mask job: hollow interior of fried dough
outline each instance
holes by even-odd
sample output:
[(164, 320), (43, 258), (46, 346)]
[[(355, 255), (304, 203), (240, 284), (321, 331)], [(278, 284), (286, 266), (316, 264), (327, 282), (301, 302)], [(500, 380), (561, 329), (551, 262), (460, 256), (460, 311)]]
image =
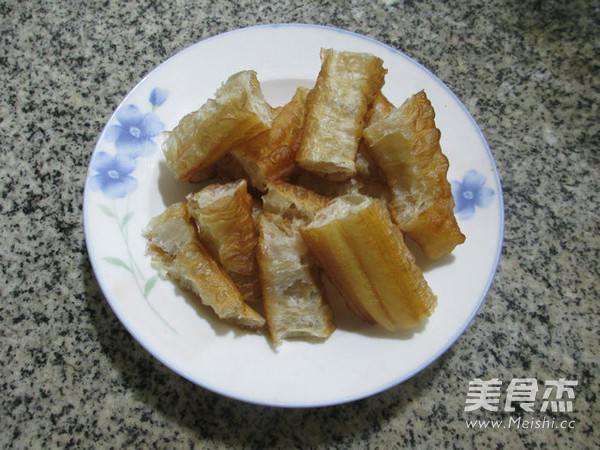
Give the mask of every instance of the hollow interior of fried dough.
[[(416, 159), (411, 156), (413, 141), (402, 132), (396, 132), (385, 135), (377, 144), (379, 150), (383, 153), (396, 153), (396, 163), (393, 168), (387, 167), (387, 173), (393, 196), (394, 211), (397, 222), (403, 226), (410, 227), (411, 222), (415, 220), (420, 213), (432, 205), (434, 199), (428, 192), (429, 179), (422, 174), (427, 173), (422, 161)], [(394, 174), (392, 179), (390, 172)]]
[(190, 196), (197, 205), (198, 207), (203, 208), (210, 206), (220, 199), (233, 197), (238, 190), (247, 181), (243, 180), (237, 180), (239, 181), (228, 183), (216, 183), (208, 186)]
[(393, 204), (395, 219), (403, 229), (410, 228), (412, 222), (417, 219), (418, 215), (429, 207), (437, 197), (439, 189), (448, 168), (447, 160), (441, 152), (438, 142), (440, 135), (433, 121), (433, 111), (423, 94), (406, 100), (400, 107), (374, 118), (363, 133), (369, 145), (369, 150), (384, 174), (394, 194)]
[(268, 188), (267, 193), (262, 196), (263, 208), (265, 212), (277, 214), (287, 218), (310, 219), (323, 207), (327, 204), (330, 198), (325, 196), (320, 195), (313, 191), (300, 185), (291, 184), (284, 182), (273, 182), (268, 184)]
[(230, 101), (238, 96), (242, 93), (245, 94), (245, 107), (256, 114), (260, 119), (264, 123), (271, 127), (273, 110), (264, 97), (260, 84), (257, 79), (254, 71), (240, 71), (233, 75), (228, 79), (227, 83), (222, 85), (216, 92), (215, 99), (219, 104), (226, 104)]
[(143, 230), (143, 236), (148, 240), (150, 244), (169, 254), (175, 254), (186, 245), (197, 238), (195, 226), (184, 203), (180, 202), (172, 205), (160, 215), (153, 218)]

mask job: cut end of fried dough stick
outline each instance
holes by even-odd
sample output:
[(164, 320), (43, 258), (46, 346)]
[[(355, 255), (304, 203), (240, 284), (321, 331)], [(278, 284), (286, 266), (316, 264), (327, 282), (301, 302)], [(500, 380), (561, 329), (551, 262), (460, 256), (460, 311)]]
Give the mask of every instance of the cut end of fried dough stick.
[(149, 245), (160, 249), (164, 252), (168, 254), (174, 255), (189, 243), (197, 240), (196, 227), (190, 214), (184, 202), (180, 202), (172, 205), (160, 214), (152, 219), (143, 231), (143, 235), (147, 240)]
[(336, 198), (320, 211), (309, 224), (299, 228), (307, 246), (345, 299), (351, 309), (367, 321), (377, 323), (389, 330), (414, 327), (421, 323), (425, 317), (430, 316), (437, 303), (437, 298), (432, 292), (403, 239), (402, 233), (392, 221), (386, 208), (379, 200), (357, 194), (351, 194)]
[(383, 85), (386, 72), (381, 59), (371, 54), (321, 49), (321, 69), (314, 87), (308, 95), (306, 121), (300, 146), (296, 159), (299, 166), (305, 169), (334, 180), (344, 180), (356, 174), (356, 158), (358, 147), (368, 108)]
[(305, 337), (327, 338), (335, 329), (332, 318), (332, 312), (326, 300), (323, 286), (321, 284), (315, 264), (298, 230), (299, 221), (288, 220), (278, 215), (264, 214), (259, 218), (259, 228), (260, 232), (258, 256), (265, 314), (271, 338), (276, 345), (280, 345), (285, 338)]
[(168, 167), (179, 181), (196, 181), (204, 176), (207, 170), (232, 148), (266, 130), (271, 126), (273, 110), (265, 100), (255, 71), (243, 71), (231, 76), (217, 91), (214, 99), (209, 99), (200, 109), (185, 116), (173, 130), (167, 133), (163, 147)]
[(291, 100), (280, 109), (274, 118), (271, 128), (231, 151), (231, 156), (236, 160), (246, 173), (253, 187), (261, 191), (265, 190), (269, 181), (281, 179), (289, 176), (295, 170), (295, 160), (301, 137), (304, 123), (306, 100), (309, 89), (304, 87), (299, 87)]
[(450, 253), (457, 246), (466, 240), (459, 228), (453, 210), (455, 206), (450, 184), (447, 179), (448, 161), (440, 146), (440, 131), (436, 128), (434, 120), (435, 114), (433, 108), (424, 91), (420, 91), (398, 108), (394, 109), (386, 116), (373, 120), (363, 132), (369, 151), (381, 169), (392, 191), (393, 200), (389, 203), (393, 218), (400, 228), (418, 243), (427, 257), (435, 259)]
[(263, 201), (263, 208), (265, 212), (277, 214), (289, 219), (298, 218), (296, 219), (310, 220), (322, 208), (331, 200), (330, 197), (320, 195), (313, 191), (302, 186), (279, 181), (269, 183), (267, 193), (262, 197)]
[(219, 318), (244, 328), (255, 329), (262, 328), (266, 322), (263, 317), (243, 302), (241, 293), (227, 274), (197, 239), (195, 227), (191, 220), (185, 203), (181, 202), (171, 206), (159, 216), (151, 220), (149, 224), (144, 231), (144, 235), (148, 240), (147, 250), (152, 260), (152, 264), (157, 270), (177, 283), (181, 288), (193, 292), (200, 297), (202, 303), (212, 308)]

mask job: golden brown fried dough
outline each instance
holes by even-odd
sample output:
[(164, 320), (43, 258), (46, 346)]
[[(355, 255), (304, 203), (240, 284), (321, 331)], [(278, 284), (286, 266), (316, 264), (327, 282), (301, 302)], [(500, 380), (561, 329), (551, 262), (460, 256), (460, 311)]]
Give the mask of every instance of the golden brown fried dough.
[(259, 219), (259, 228), (260, 232), (258, 256), (265, 314), (269, 331), (273, 342), (277, 345), (281, 344), (282, 340), (294, 337), (308, 337), (327, 338), (335, 329), (332, 319), (332, 312), (327, 302), (324, 289), (320, 281), (316, 266), (298, 230), (299, 220), (289, 220), (277, 215), (263, 214)]
[(205, 179), (205, 175), (216, 162), (232, 148), (266, 130), (271, 126), (273, 110), (264, 99), (255, 71), (243, 71), (231, 76), (217, 91), (214, 99), (209, 99), (200, 109), (185, 116), (173, 130), (167, 133), (163, 148), (168, 167), (179, 181), (195, 181)]
[(393, 219), (399, 227), (418, 243), (429, 258), (439, 258), (452, 252), (456, 245), (461, 244), (465, 239), (458, 226), (453, 212), (454, 204), (450, 184), (447, 180), (448, 161), (440, 146), (440, 132), (436, 127), (434, 120), (435, 114), (433, 108), (424, 91), (420, 91), (386, 116), (374, 121), (364, 130), (363, 135), (369, 147), (369, 151), (381, 169), (392, 191), (393, 198), (390, 204)]
[(248, 193), (246, 180), (239, 180), (234, 182), (212, 184), (187, 197), (187, 206), (197, 226), (200, 241), (204, 244), (213, 256), (222, 266), (243, 293), (246, 300), (251, 301), (257, 300), (256, 295), (259, 291), (258, 280), (258, 269), (256, 261), (256, 247), (258, 243), (258, 234), (253, 215), (254, 201)]
[(303, 168), (334, 180), (345, 180), (356, 174), (356, 157), (360, 138), (368, 108), (383, 85), (386, 72), (381, 59), (369, 54), (321, 49), (322, 66), (315, 85), (308, 96), (305, 127), (296, 160), (299, 166)]
[(211, 256), (198, 240), (194, 224), (191, 220), (185, 203), (181, 202), (173, 205), (160, 215), (152, 219), (144, 231), (144, 235), (148, 240), (147, 250), (152, 260), (152, 264), (164, 275), (176, 282), (181, 288), (193, 292), (200, 297), (202, 303), (212, 308), (219, 318), (245, 328), (257, 329), (264, 326), (265, 321), (263, 317), (243, 302), (242, 296), (234, 283), (222, 268)]
[(389, 330), (415, 327), (433, 312), (437, 302), (413, 256), (406, 246), (400, 230), (391, 220), (388, 210), (379, 200), (357, 194), (351, 194), (336, 198), (320, 211), (310, 223), (300, 228), (302, 236), (309, 249), (348, 303), (349, 307), (367, 321), (377, 323)]
[(255, 254), (258, 236), (252, 215), (253, 201), (246, 188), (247, 184), (245, 180), (223, 184), (219, 183), (212, 184), (187, 197), (187, 206), (197, 226), (200, 239), (222, 265), (226, 271), (246, 275), (256, 273), (256, 267)]
[(271, 128), (231, 151), (231, 156), (243, 169), (253, 187), (261, 191), (265, 190), (269, 181), (287, 178), (294, 171), (296, 154), (300, 141), (304, 124), (306, 101), (309, 89), (304, 87), (299, 87), (291, 100), (281, 108), (273, 120)]

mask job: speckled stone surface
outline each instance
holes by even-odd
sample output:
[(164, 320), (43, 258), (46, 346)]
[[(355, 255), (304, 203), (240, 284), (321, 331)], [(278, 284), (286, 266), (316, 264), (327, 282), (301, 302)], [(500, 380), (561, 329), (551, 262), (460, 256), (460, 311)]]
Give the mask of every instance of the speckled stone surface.
[[(238, 2), (74, 1), (0, 1), (0, 187), (1, 268), (0, 339), (0, 448), (231, 448), (597, 448), (600, 444), (599, 376), (599, 317), (600, 69), (600, 10), (596, 1), (334, 1)], [(361, 33), (394, 46), (428, 67), (456, 93), (478, 122), (492, 149), (503, 182), (506, 217), (505, 239), (499, 270), (484, 305), (466, 332), (443, 356), (412, 379), (371, 398), (328, 408), (288, 410), (244, 404), (204, 390), (171, 372), (141, 348), (118, 321), (98, 288), (86, 253), (82, 221), (82, 194), (89, 158), (100, 131), (121, 99), (144, 75), (171, 55), (202, 39), (239, 27), (273, 22), (300, 22), (330, 25)], [(521, 378), (578, 380), (572, 412), (545, 414), (558, 425), (567, 419), (572, 428), (468, 428), (466, 420), (507, 420), (519, 417), (504, 411), (464, 411), (469, 382), (475, 378), (509, 380)], [(539, 412), (522, 414), (523, 420), (544, 417)]]

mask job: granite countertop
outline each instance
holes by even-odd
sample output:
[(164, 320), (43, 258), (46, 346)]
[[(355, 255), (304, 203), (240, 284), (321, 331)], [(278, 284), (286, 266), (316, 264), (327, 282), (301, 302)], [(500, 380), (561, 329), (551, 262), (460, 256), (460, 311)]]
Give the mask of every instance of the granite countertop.
[[(598, 296), (600, 290), (599, 263), (600, 31), (600, 10), (596, 3), (583, 1), (340, 1), (236, 2), (72, 1), (0, 2), (0, 105), (2, 270), (1, 335), (0, 447), (7, 448), (150, 448), (320, 448), (531, 448), (596, 448), (600, 445)], [(91, 152), (103, 127), (124, 96), (146, 74), (170, 56), (200, 40), (238, 27), (277, 22), (314, 23), (347, 29), (389, 44), (426, 66), (454, 91), (477, 121), (491, 148), (502, 180), (505, 206), (505, 237), (499, 268), (485, 302), (469, 328), (447, 352), (416, 376), (377, 395), (351, 403), (316, 409), (284, 409), (248, 404), (211, 393), (170, 371), (141, 347), (118, 320), (99, 290), (87, 256), (82, 219), (82, 194)], [(503, 396), (498, 411), (466, 410), (469, 381), (501, 379)], [(536, 380), (538, 388), (534, 412), (506, 411), (502, 404), (508, 385), (521, 379)], [(573, 411), (540, 411), (548, 381), (555, 381), (565, 389), (553, 399)], [(470, 427), (470, 421), (505, 421), (497, 430), (480, 422)]]

